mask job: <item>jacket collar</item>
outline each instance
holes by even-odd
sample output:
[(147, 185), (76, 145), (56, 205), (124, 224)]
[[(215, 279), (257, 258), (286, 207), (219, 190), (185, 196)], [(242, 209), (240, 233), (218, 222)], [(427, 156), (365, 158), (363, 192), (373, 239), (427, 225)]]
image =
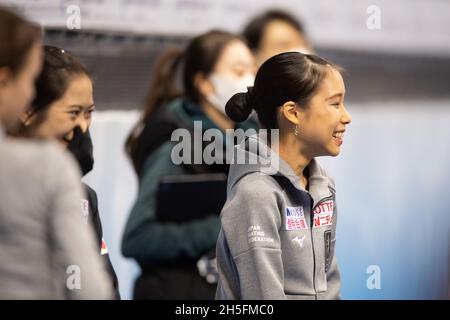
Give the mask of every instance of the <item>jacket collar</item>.
[(309, 178), (308, 180), (309, 190), (305, 190), (301, 185), (301, 180), (288, 163), (283, 160), (284, 159), (279, 158), (279, 170), (277, 175), (281, 175), (287, 178), (296, 189), (305, 192), (309, 192), (314, 202), (314, 206), (318, 203), (324, 198), (328, 197), (332, 195), (332, 188), (334, 192), (330, 179), (318, 162), (314, 157), (307, 167), (309, 171)]
[[(309, 190), (306, 190), (301, 186), (300, 179), (288, 163), (281, 158), (278, 153), (267, 146), (264, 138), (257, 134), (249, 137), (238, 146), (236, 148), (236, 156), (241, 159), (249, 159), (252, 157), (259, 159), (258, 164), (246, 164), (242, 165), (236, 164), (231, 164), (229, 179), (229, 190), (243, 176), (252, 172), (259, 172), (274, 176), (282, 176), (288, 179), (295, 189), (305, 192), (309, 192), (314, 202), (314, 206), (324, 198), (331, 196), (334, 191), (334, 182), (320, 165), (316, 159), (312, 159), (307, 167), (309, 171)], [(259, 150), (257, 154), (254, 153), (255, 150)]]

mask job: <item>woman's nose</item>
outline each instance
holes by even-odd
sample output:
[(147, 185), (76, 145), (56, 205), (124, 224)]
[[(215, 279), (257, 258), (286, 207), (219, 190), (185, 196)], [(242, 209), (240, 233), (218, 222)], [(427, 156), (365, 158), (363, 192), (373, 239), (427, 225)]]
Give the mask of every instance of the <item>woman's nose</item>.
[(348, 112), (345, 107), (344, 105), (343, 109), (342, 118), (342, 122), (346, 124), (347, 124), (351, 123), (352, 119), (351, 115)]
[(76, 125), (79, 126), (83, 133), (87, 132), (89, 125), (88, 126), (88, 122), (83, 116), (79, 116), (81, 117), (78, 117)]

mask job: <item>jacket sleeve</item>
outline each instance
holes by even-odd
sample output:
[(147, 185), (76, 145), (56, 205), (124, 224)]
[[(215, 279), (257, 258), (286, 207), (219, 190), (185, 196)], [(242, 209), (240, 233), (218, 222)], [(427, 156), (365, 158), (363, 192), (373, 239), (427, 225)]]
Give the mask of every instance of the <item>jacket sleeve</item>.
[(174, 165), (171, 160), (172, 143), (165, 143), (147, 160), (142, 177), (139, 182), (139, 189), (137, 199), (131, 211), (124, 233), (122, 243), (122, 253), (127, 257), (133, 258), (139, 261), (158, 261), (179, 258), (189, 258), (194, 259), (198, 258), (207, 251), (214, 248), (220, 228), (220, 222), (219, 215), (211, 215), (203, 219), (182, 223), (159, 222), (156, 217), (156, 196), (160, 178), (167, 175), (181, 175), (186, 173), (182, 167)]
[(77, 174), (73, 160), (67, 155), (62, 156), (58, 153), (50, 165), (49, 181), (54, 182), (49, 186), (51, 203), (49, 209), (49, 225), (55, 263), (58, 274), (63, 275), (61, 286), (69, 299), (110, 299), (112, 295), (112, 289), (104, 266), (100, 258), (92, 228), (87, 228), (83, 221), (81, 209), (82, 192), (79, 175)]
[(270, 182), (252, 179), (256, 174), (251, 174), (241, 179), (231, 192), (230, 199), (225, 206), (221, 214), (222, 226), (238, 275), (241, 298), (254, 300), (265, 299), (286, 299), (284, 291), (284, 279), (279, 232), (281, 225), (281, 218), (276, 193), (263, 185)]

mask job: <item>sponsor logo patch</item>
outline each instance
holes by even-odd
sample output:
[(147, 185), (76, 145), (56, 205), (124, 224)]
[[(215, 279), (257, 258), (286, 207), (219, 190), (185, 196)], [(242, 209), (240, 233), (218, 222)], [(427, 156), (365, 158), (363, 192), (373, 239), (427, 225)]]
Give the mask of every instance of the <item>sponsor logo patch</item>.
[(332, 225), (332, 220), (334, 207), (334, 203), (333, 200), (329, 200), (321, 203), (316, 207), (313, 213), (314, 215), (313, 220), (314, 220), (313, 224), (313, 228), (318, 228), (320, 227)]
[(299, 206), (300, 207), (286, 207), (285, 215), (286, 225), (286, 230), (290, 231), (291, 230), (301, 230), (308, 229), (304, 214), (304, 210), (303, 207)]

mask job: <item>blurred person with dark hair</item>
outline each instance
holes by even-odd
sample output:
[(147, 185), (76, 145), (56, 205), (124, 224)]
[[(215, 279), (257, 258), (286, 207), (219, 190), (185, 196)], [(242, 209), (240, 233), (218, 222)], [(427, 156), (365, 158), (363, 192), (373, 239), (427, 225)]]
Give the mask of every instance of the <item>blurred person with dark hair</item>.
[(267, 130), (279, 132), (279, 140), (268, 140), (258, 134), (248, 138), (237, 149), (249, 158), (256, 156), (270, 164), (272, 171), (268, 173), (266, 165), (232, 163), (229, 169), (227, 201), (221, 213), (222, 228), (217, 242), (217, 260), (219, 275), (217, 299), (338, 299), (340, 295), (340, 277), (335, 251), (337, 214), (335, 182), (318, 162), (315, 157), (339, 155), (346, 127), (352, 120), (344, 105), (345, 87), (339, 67), (315, 55), (307, 55), (296, 52), (287, 52), (272, 57), (265, 62), (257, 72), (254, 86), (245, 92), (235, 94), (226, 105), (226, 113), (236, 122), (245, 121), (254, 109), (262, 126)]
[(269, 10), (253, 18), (244, 28), (243, 35), (255, 56), (256, 62), (258, 67), (269, 58), (275, 55), (283, 52), (294, 51), (305, 53), (312, 53), (313, 49), (308, 39), (303, 25), (300, 20), (293, 16), (289, 13), (281, 10)]
[[(180, 128), (187, 129), (193, 137), (194, 121), (201, 121), (203, 132), (208, 129), (218, 129), (224, 135), (226, 129), (242, 128), (244, 130), (257, 127), (256, 123), (251, 121), (237, 125), (225, 115), (225, 104), (232, 95), (252, 85), (254, 78), (254, 59), (249, 49), (240, 37), (226, 32), (214, 30), (193, 38), (184, 51), (176, 50), (168, 51), (158, 63), (155, 75), (150, 87), (143, 116), (127, 140), (126, 149), (130, 156), (139, 179), (139, 187), (137, 199), (130, 214), (123, 237), (122, 249), (124, 256), (133, 258), (141, 265), (142, 275), (136, 280), (134, 295), (134, 299), (213, 299), (216, 285), (215, 246), (220, 227), (219, 212), (207, 215), (203, 218), (182, 223), (163, 221), (156, 214), (158, 185), (162, 177), (206, 173), (228, 173), (228, 164), (189, 164), (175, 165), (171, 158), (171, 152), (176, 143), (171, 140), (172, 131)], [(197, 267), (197, 262), (204, 261), (205, 256), (211, 269), (208, 273)], [(176, 87), (177, 72), (181, 65), (182, 89)]]
[(94, 236), (91, 230), (84, 227), (80, 213), (81, 186), (74, 161), (53, 143), (24, 141), (5, 136), (4, 130), (13, 130), (18, 123), (19, 116), (28, 106), (34, 95), (34, 82), (42, 67), (42, 50), (40, 29), (13, 13), (0, 7), (0, 191), (0, 299), (107, 299), (111, 297), (112, 291), (103, 266), (94, 249)]
[[(77, 161), (83, 176), (91, 171), (94, 163), (93, 154), (93, 146), (89, 131), (95, 106), (93, 99), (93, 87), (91, 77), (88, 71), (81, 62), (67, 51), (53, 46), (44, 46), (44, 61), (41, 73), (36, 80), (35, 90), (36, 94), (30, 105), (21, 116), (22, 122), (13, 133), (14, 135), (28, 138), (45, 139), (53, 139), (57, 141), (73, 155)], [(110, 260), (105, 240), (104, 240), (98, 205), (97, 195), (94, 189), (83, 183), (86, 195), (81, 198), (81, 213), (84, 217), (85, 221), (94, 227), (98, 246), (98, 252), (101, 256), (107, 268), (115, 289), (115, 298), (120, 299), (117, 277)]]

